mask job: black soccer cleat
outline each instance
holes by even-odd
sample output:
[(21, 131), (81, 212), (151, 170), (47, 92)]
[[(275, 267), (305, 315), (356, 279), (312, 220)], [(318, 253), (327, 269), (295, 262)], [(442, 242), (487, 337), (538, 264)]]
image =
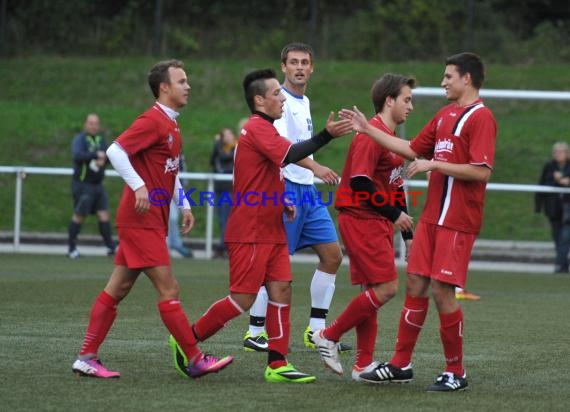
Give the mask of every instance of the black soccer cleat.
[(468, 383), (465, 375), (462, 377), (449, 372), (444, 372), (436, 378), (434, 383), (427, 388), (427, 392), (447, 392), (462, 391), (467, 389)]
[(411, 364), (403, 368), (399, 368), (389, 363), (383, 363), (371, 371), (359, 374), (360, 380), (371, 383), (407, 383), (413, 380), (413, 372)]

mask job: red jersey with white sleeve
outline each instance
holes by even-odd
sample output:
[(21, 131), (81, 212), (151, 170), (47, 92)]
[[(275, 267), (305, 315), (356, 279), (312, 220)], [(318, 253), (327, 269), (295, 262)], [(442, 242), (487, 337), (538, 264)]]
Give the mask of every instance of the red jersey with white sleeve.
[[(366, 201), (356, 201), (354, 193), (350, 186), (350, 179), (360, 176), (364, 176), (371, 180), (376, 188), (378, 194), (375, 198), (378, 203), (393, 201), (392, 196), (404, 183), (402, 176), (404, 162), (403, 158), (379, 145), (367, 135), (362, 133), (357, 133), (351, 143), (346, 159), (339, 188), (336, 194), (335, 208), (342, 212), (361, 219), (387, 219), (376, 211), (372, 209)], [(395, 133), (386, 126), (379, 114), (369, 120), (369, 124), (394, 137)]]
[(133, 167), (145, 183), (150, 199), (161, 200), (162, 206), (156, 204), (151, 206), (149, 211), (142, 215), (135, 212), (135, 197), (134, 192), (129, 186), (125, 185), (117, 213), (116, 222), (117, 227), (151, 228), (168, 230), (169, 204), (167, 200), (172, 198), (179, 167), (181, 149), (182, 145), (179, 127), (175, 120), (172, 119), (156, 104), (137, 118), (130, 127), (119, 136), (115, 141), (127, 154)]
[[(410, 143), (410, 147), (419, 155), (427, 159), (456, 164), (468, 164), (493, 168), (497, 127), (493, 114), (483, 103), (481, 98), (469, 105), (461, 107), (454, 103), (443, 107)], [(463, 232), (478, 234), (481, 227), (486, 186), (486, 182), (460, 180), (433, 170), (429, 178), (427, 198), (420, 219), (426, 222)]]
[(229, 217), (224, 240), (228, 242), (247, 243), (262, 243), (285, 244), (286, 238), (283, 220), (284, 204), (282, 198), (285, 189), (281, 168), (292, 143), (285, 138), (279, 135), (270, 118), (263, 114), (256, 112), (250, 118), (243, 128), (236, 148), (233, 175), (233, 206)]

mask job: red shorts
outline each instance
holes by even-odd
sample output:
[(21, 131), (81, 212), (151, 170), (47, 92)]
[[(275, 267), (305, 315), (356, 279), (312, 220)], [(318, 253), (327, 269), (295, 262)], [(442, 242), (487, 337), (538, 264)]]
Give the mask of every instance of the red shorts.
[(230, 275), (230, 291), (236, 293), (257, 294), (261, 286), (267, 282), (272, 281), (283, 281), (288, 282), (292, 281), (289, 253), (288, 248), (286, 244), (242, 243), (227, 243), (229, 257)]
[(148, 267), (166, 266), (170, 266), (170, 258), (166, 240), (166, 234), (164, 230), (158, 229), (126, 228), (118, 228), (119, 245), (114, 261), (115, 265), (125, 266), (131, 269), (140, 269)]
[(439, 281), (464, 288), (466, 283), (469, 262), (476, 234), (457, 231), (436, 225), (420, 221), (417, 226), (408, 260), (407, 272), (435, 279)]
[(383, 283), (395, 280), (398, 276), (395, 264), (393, 237), (394, 230), (392, 222), (385, 219), (359, 219), (342, 212), (339, 216), (339, 228), (342, 239), (349, 258), (349, 265), (352, 285)]

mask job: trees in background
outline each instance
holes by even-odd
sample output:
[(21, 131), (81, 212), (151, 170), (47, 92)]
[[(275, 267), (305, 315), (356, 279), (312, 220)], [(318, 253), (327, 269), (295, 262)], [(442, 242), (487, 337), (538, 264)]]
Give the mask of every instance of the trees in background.
[(67, 55), (101, 55), (148, 54), (238, 58), (261, 57), (274, 58), (276, 52), (284, 43), (295, 40), (312, 42), (321, 58), (394, 61), (435, 60), (461, 50), (474, 50), (485, 55), (487, 59), (502, 62), (526, 62), (533, 61), (570, 62), (570, 3), (566, 0), (409, 0), (405, 1), (393, 0), (249, 0), (231, 1), (209, 0), (176, 1), (172, 0), (0, 0), (4, 6), (0, 8), (0, 50), (11, 56), (41, 53)]

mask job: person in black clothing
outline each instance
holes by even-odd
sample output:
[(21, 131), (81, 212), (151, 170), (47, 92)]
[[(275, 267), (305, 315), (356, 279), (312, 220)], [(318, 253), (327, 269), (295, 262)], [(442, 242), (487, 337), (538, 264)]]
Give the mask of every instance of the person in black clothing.
[(90, 214), (96, 214), (99, 221), (99, 230), (106, 246), (108, 255), (114, 255), (116, 246), (112, 239), (109, 210), (108, 198), (102, 183), (105, 175), (105, 166), (107, 162), (106, 152), (108, 145), (100, 133), (100, 121), (98, 115), (90, 112), (86, 117), (83, 131), (75, 136), (72, 143), (73, 172), (72, 185), (72, 191), (74, 210), (68, 230), (68, 256), (73, 259), (80, 257), (77, 247), (77, 238), (86, 216)]
[[(568, 255), (570, 248), (570, 194), (556, 193), (537, 193), (535, 197), (535, 212), (539, 213), (542, 209), (551, 223), (552, 235), (556, 248), (555, 273), (569, 273), (569, 268)], [(543, 185), (559, 187), (570, 187), (570, 170), (569, 147), (567, 143), (563, 142), (558, 142), (553, 145), (553, 159), (549, 161), (544, 165), (540, 179), (539, 184)]]
[[(234, 156), (237, 140), (233, 131), (229, 128), (223, 128), (216, 138), (211, 158), (211, 163), (214, 173), (227, 174), (232, 174), (234, 166)], [(232, 181), (226, 181), (216, 180), (214, 183), (215, 201), (220, 231), (220, 242), (216, 251), (216, 256), (221, 257), (225, 256), (227, 252), (224, 240), (225, 230), (227, 222), (231, 209)], [(224, 193), (227, 193), (223, 198)]]

